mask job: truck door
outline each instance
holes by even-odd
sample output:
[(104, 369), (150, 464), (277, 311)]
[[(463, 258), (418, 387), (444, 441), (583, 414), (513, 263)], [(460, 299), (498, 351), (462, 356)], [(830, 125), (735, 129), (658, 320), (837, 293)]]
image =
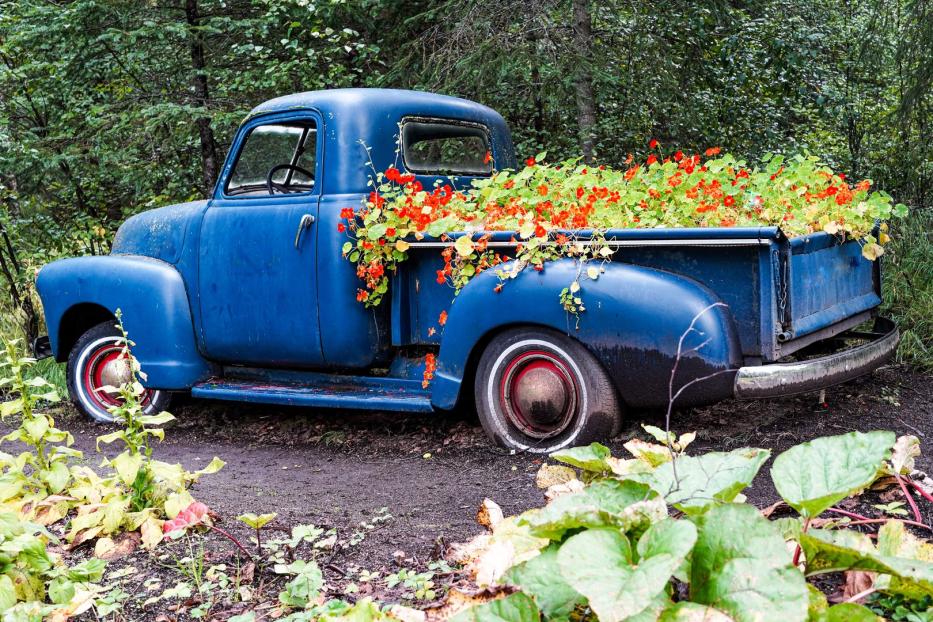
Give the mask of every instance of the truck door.
[(198, 277), (201, 320), (201, 346), (207, 356), (215, 361), (263, 366), (312, 367), (323, 363), (319, 324), (317, 277), (313, 230), (318, 214), (321, 172), (320, 153), (320, 117), (309, 111), (262, 116), (247, 123), (239, 132), (212, 201), (205, 214), (200, 232)]

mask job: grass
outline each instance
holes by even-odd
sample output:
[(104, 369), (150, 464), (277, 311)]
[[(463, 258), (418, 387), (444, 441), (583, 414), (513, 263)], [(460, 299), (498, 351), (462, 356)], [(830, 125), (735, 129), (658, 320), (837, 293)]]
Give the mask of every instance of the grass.
[(884, 301), (883, 312), (898, 323), (902, 337), (897, 356), (899, 361), (927, 371), (933, 371), (933, 208), (914, 209), (908, 218), (900, 223), (892, 233), (893, 242), (888, 246), (883, 268), (883, 285)]

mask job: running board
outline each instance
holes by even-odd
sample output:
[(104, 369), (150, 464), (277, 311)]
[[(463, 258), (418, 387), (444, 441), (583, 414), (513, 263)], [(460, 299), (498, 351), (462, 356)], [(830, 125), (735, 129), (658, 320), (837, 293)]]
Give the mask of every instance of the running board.
[(236, 378), (214, 378), (192, 386), (191, 395), (199, 398), (308, 407), (410, 412), (433, 412), (429, 391), (423, 389), (420, 381), (391, 378), (345, 376), (314, 374), (299, 382), (284, 382), (272, 383), (267, 380)]

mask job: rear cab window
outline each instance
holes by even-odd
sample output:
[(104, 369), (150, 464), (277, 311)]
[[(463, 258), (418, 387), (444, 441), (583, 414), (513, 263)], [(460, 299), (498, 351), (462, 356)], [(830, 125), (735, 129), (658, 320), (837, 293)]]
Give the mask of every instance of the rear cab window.
[(443, 176), (490, 176), (493, 170), (489, 132), (488, 128), (480, 124), (451, 120), (436, 119), (406, 118), (401, 123), (401, 147), (403, 162), (407, 170), (415, 174)]

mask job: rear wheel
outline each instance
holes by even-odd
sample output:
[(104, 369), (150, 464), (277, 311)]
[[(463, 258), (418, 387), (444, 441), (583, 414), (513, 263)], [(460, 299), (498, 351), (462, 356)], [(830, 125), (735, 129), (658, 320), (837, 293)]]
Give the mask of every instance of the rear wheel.
[[(72, 349), (67, 363), (67, 382), (70, 397), (77, 409), (98, 422), (111, 422), (115, 419), (108, 409), (121, 404), (120, 398), (101, 389), (106, 386), (118, 387), (131, 379), (130, 363), (122, 354), (120, 333), (112, 320), (97, 325), (83, 334)], [(172, 396), (166, 391), (146, 389), (140, 397), (144, 414), (154, 414), (166, 409)]]
[(519, 328), (505, 331), (493, 338), (480, 357), (475, 382), (475, 399), (480, 420), (489, 437), (503, 447), (535, 453), (548, 453), (567, 447), (610, 438), (621, 422), (621, 408), (614, 388), (604, 369), (591, 353), (578, 342), (556, 331), (537, 328)]

